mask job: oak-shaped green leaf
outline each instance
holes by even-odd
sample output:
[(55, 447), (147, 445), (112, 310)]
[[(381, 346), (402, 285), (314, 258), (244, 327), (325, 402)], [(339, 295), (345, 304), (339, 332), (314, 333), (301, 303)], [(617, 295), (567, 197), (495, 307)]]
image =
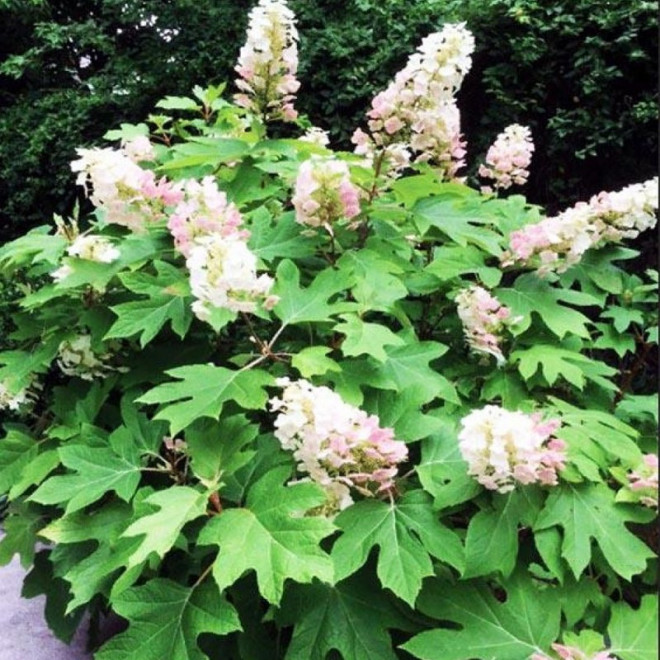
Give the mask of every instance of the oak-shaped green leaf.
[(472, 244), (492, 255), (499, 256), (502, 250), (501, 245), (504, 238), (485, 225), (491, 221), (479, 207), (480, 201), (476, 200), (453, 198), (447, 195), (443, 195), (419, 200), (415, 205), (413, 209), (415, 224), (419, 227), (422, 234), (426, 233), (430, 227), (435, 227), (457, 244), (462, 247)]
[(7, 433), (0, 443), (0, 493), (6, 493), (18, 481), (24, 468), (30, 464), (38, 454), (38, 444), (36, 440), (18, 428), (9, 428)]
[(176, 368), (165, 372), (179, 382), (168, 382), (157, 386), (136, 400), (143, 403), (162, 403), (169, 404), (159, 411), (155, 418), (167, 420), (170, 424), (172, 434), (176, 434), (196, 419), (203, 417), (218, 418), (225, 402), (233, 400), (244, 409), (263, 409), (269, 396), (263, 386), (274, 384), (274, 379), (267, 372), (256, 369), (241, 371), (208, 365), (196, 364)]
[(468, 464), (463, 460), (458, 447), (457, 432), (454, 424), (446, 420), (441, 430), (437, 433), (422, 441), (422, 457), (417, 472), (424, 489), (434, 497), (434, 505), (436, 509), (441, 509), (451, 507), (471, 499), (483, 489), (473, 476), (468, 475)]
[(75, 474), (58, 475), (50, 477), (30, 496), (30, 500), (43, 504), (66, 504), (66, 513), (72, 513), (96, 501), (112, 490), (124, 501), (129, 501), (139, 483), (141, 465), (131, 457), (120, 456), (108, 447), (92, 447), (81, 445), (69, 445), (59, 448), (60, 461), (68, 468), (75, 471)]
[(536, 588), (530, 580), (519, 577), (506, 585), (507, 599), (503, 604), (497, 600), (486, 586), (475, 586), (467, 584), (449, 585), (438, 580), (429, 583), (422, 592), (418, 601), (418, 607), (423, 613), (441, 621), (448, 621), (461, 625), (460, 630), (439, 627), (416, 635), (402, 647), (414, 656), (423, 660), (521, 660), (548, 650), (550, 645), (559, 636), (560, 606), (556, 595), (550, 590), (542, 591)]
[(612, 613), (608, 628), (608, 633), (610, 640), (610, 652), (623, 660), (656, 660), (658, 656), (658, 604), (657, 595), (645, 595), (638, 609), (634, 609), (622, 600), (612, 606)]
[(380, 592), (377, 582), (369, 580), (366, 575), (359, 575), (332, 585), (314, 582), (310, 585), (296, 585), (285, 595), (278, 618), (281, 623), (294, 625), (293, 634), (286, 656), (286, 660), (325, 660), (330, 651), (337, 650), (345, 660), (395, 660), (397, 656), (393, 652), (391, 639), (387, 629), (391, 627), (404, 627), (398, 623), (400, 616), (389, 601), (386, 593)]
[(377, 573), (383, 587), (391, 589), (395, 594), (412, 606), (421, 588), (423, 579), (434, 574), (431, 556), (449, 564), (460, 571), (463, 567), (463, 547), (457, 535), (441, 523), (433, 510), (431, 498), (422, 491), (411, 491), (393, 505), (377, 500), (363, 500), (344, 510), (336, 519), (336, 524), (344, 531), (333, 546), (332, 557), (335, 564), (335, 577), (340, 580), (354, 573), (365, 563), (373, 547), (380, 546)]
[(124, 660), (129, 657), (145, 660), (202, 660), (207, 657), (197, 646), (197, 637), (203, 633), (224, 635), (241, 629), (237, 613), (212, 582), (208, 581), (199, 586), (187, 587), (168, 579), (156, 578), (143, 585), (126, 590), (111, 602), (114, 612), (129, 620), (129, 629), (114, 637), (95, 654), (96, 660)]
[(141, 347), (147, 345), (158, 333), (165, 324), (169, 321), (173, 331), (183, 339), (192, 321), (192, 314), (190, 306), (191, 298), (188, 282), (181, 270), (164, 262), (155, 262), (157, 276), (144, 273), (127, 273), (119, 276), (126, 288), (139, 294), (148, 295), (146, 299), (134, 300), (116, 305), (110, 308), (118, 317), (103, 339), (116, 338), (126, 338), (138, 334)]
[(433, 255), (433, 261), (425, 268), (426, 272), (430, 273), (442, 281), (449, 280), (467, 273), (477, 274), (487, 287), (493, 287), (498, 285), (502, 277), (502, 269), (486, 265), (485, 261), (486, 253), (471, 245), (463, 247), (447, 245), (435, 248)]
[(401, 346), (405, 344), (404, 340), (396, 335), (388, 328), (380, 324), (364, 322), (356, 314), (344, 314), (340, 316), (342, 322), (334, 326), (334, 330), (345, 335), (341, 348), (343, 354), (347, 356), (358, 356), (364, 354), (370, 355), (381, 362), (387, 361), (388, 355), (383, 346)]
[(655, 555), (641, 540), (627, 529), (625, 522), (640, 520), (633, 507), (615, 503), (615, 493), (603, 484), (569, 484), (565, 483), (553, 489), (535, 523), (534, 530), (542, 530), (552, 527), (561, 527), (563, 531), (561, 555), (568, 562), (577, 580), (591, 559), (591, 538), (595, 539), (607, 561), (614, 571), (628, 580), (645, 569), (646, 561)]
[(531, 347), (515, 350), (510, 356), (510, 361), (518, 363), (518, 370), (525, 380), (532, 378), (540, 367), (543, 375), (549, 385), (554, 385), (560, 376), (579, 389), (583, 389), (587, 381), (591, 381), (609, 390), (617, 390), (616, 384), (607, 379), (617, 374), (616, 370), (600, 361), (592, 359), (578, 352), (549, 344), (538, 343)]
[(298, 370), (305, 379), (315, 375), (322, 375), (329, 371), (336, 372), (340, 372), (341, 368), (338, 363), (327, 355), (332, 349), (326, 346), (313, 346), (301, 350), (301, 351), (293, 356), (291, 362), (292, 366)]
[(570, 333), (590, 339), (589, 318), (580, 312), (561, 303), (580, 306), (599, 305), (599, 300), (583, 292), (558, 288), (553, 286), (533, 273), (528, 273), (517, 277), (513, 288), (497, 289), (496, 294), (499, 300), (511, 309), (513, 316), (523, 315), (523, 319), (511, 330), (516, 334), (520, 334), (529, 328), (532, 322), (532, 314), (537, 314), (548, 328), (560, 339)]
[(15, 554), (19, 554), (21, 565), (25, 568), (30, 567), (34, 559), (38, 533), (43, 524), (43, 515), (39, 508), (28, 503), (19, 501), (10, 506), (2, 522), (3, 532), (0, 538), (0, 566), (7, 565)]
[(335, 271), (329, 268), (318, 274), (309, 287), (302, 289), (300, 285), (300, 273), (293, 261), (286, 259), (279, 264), (276, 275), (276, 284), (273, 288), (273, 294), (279, 296), (280, 300), (274, 309), (275, 315), (286, 325), (305, 322), (318, 322), (330, 320), (332, 315), (350, 310), (355, 304), (346, 302), (328, 303), (329, 299), (339, 292), (348, 288), (351, 282), (350, 277), (340, 271)]
[(540, 492), (533, 487), (518, 489), (506, 494), (493, 494), (493, 507), (481, 510), (470, 519), (465, 542), (466, 567), (462, 577), (467, 578), (485, 575), (498, 570), (506, 578), (514, 570), (518, 553), (518, 535), (519, 525), (531, 526), (540, 509), (542, 497)]
[(368, 242), (369, 247), (356, 251), (346, 251), (336, 263), (340, 273), (348, 275), (353, 282), (351, 292), (358, 306), (358, 311), (362, 313), (372, 310), (390, 311), (396, 302), (408, 295), (408, 290), (401, 280), (401, 276), (404, 271), (403, 265), (396, 256), (389, 254), (386, 246), (380, 245), (375, 238)]
[(149, 558), (152, 553), (156, 553), (161, 559), (176, 541), (184, 525), (188, 522), (205, 514), (206, 510), (207, 494), (186, 486), (173, 486), (165, 490), (158, 491), (146, 499), (145, 503), (158, 507), (158, 511), (140, 518), (130, 525), (123, 533), (123, 537), (145, 536), (139, 546), (131, 555), (127, 564), (128, 568), (136, 566)]
[(407, 388), (414, 391), (419, 403), (424, 403), (434, 398), (439, 397), (457, 404), (461, 403), (453, 385), (448, 379), (429, 366), (430, 362), (443, 355), (449, 348), (441, 343), (430, 341), (412, 342), (400, 347), (395, 347), (387, 349), (387, 359), (382, 365), (380, 370), (385, 377), (393, 381), (400, 392)]
[(319, 487), (311, 483), (300, 483), (289, 486), (281, 485), (291, 472), (289, 467), (272, 469), (251, 487), (244, 507), (228, 509), (208, 522), (200, 533), (198, 540), (199, 545), (219, 545), (220, 549), (213, 566), (213, 576), (221, 590), (233, 584), (245, 571), (255, 570), (260, 594), (271, 603), (278, 603), (282, 596), (285, 581), (289, 578), (297, 582), (309, 582), (315, 577), (329, 583), (333, 578), (332, 560), (319, 546), (320, 542), (334, 531), (335, 527), (325, 517), (305, 517), (299, 514), (325, 503), (325, 495)]
[[(248, 244), (253, 252), (260, 258), (268, 262), (276, 258), (294, 257), (299, 259), (309, 256), (314, 253), (317, 240), (313, 237), (305, 236), (301, 231), (301, 225), (295, 221), (294, 213), (285, 213), (274, 221), (268, 211), (262, 212), (262, 206), (252, 216), (252, 221), (250, 225), (250, 236)], [(260, 177), (265, 175), (258, 170), (254, 170)]]

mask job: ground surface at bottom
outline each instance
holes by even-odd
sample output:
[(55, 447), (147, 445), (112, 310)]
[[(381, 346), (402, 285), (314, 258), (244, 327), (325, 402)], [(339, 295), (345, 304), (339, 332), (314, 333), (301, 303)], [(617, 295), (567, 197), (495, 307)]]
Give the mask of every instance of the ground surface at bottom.
[(41, 596), (30, 599), (21, 598), (22, 583), (26, 572), (21, 566), (17, 555), (9, 565), (0, 567), (0, 660), (89, 660), (93, 657), (85, 651), (85, 643), (86, 631), (81, 627), (69, 646), (57, 639), (48, 628), (44, 618), (45, 597)]

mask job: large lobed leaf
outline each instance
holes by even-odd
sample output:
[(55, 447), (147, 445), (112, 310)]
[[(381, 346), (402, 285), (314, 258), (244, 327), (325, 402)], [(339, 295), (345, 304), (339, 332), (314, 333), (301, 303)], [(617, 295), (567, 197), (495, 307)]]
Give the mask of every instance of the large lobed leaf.
[(197, 646), (197, 639), (202, 632), (223, 635), (241, 629), (236, 610), (226, 600), (212, 582), (208, 581), (199, 586), (187, 587), (168, 579), (156, 578), (143, 585), (126, 590), (112, 601), (113, 611), (129, 620), (129, 629), (114, 637), (95, 654), (96, 660), (124, 660), (129, 657), (144, 660), (203, 660), (206, 656)]
[(249, 489), (245, 507), (228, 509), (209, 521), (201, 531), (198, 540), (199, 545), (218, 545), (220, 549), (213, 565), (213, 575), (217, 584), (222, 590), (231, 585), (248, 570), (255, 570), (260, 594), (271, 603), (279, 603), (287, 578), (299, 582), (309, 582), (315, 577), (329, 583), (333, 578), (332, 560), (320, 547), (320, 542), (334, 531), (334, 525), (322, 516), (304, 517), (304, 512), (323, 504), (326, 496), (319, 487), (311, 483), (300, 483), (283, 487), (282, 482), (290, 475), (290, 467), (280, 467), (269, 471)]
[(268, 396), (264, 386), (274, 384), (274, 378), (263, 370), (230, 370), (223, 367), (199, 364), (176, 368), (165, 372), (179, 381), (160, 384), (136, 400), (143, 403), (162, 403), (169, 404), (159, 411), (155, 418), (167, 420), (170, 424), (172, 435), (176, 434), (196, 419), (203, 417), (218, 418), (226, 402), (233, 401), (245, 409), (258, 410), (265, 406)]

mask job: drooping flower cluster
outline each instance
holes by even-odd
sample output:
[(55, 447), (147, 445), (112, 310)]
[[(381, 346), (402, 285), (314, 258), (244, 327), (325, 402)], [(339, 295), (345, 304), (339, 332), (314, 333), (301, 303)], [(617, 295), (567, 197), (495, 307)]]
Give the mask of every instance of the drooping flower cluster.
[(29, 402), (28, 388), (22, 388), (17, 391), (14, 390), (4, 382), (0, 382), (0, 411), (8, 409), (9, 410), (16, 411), (23, 405)]
[(296, 213), (296, 222), (313, 227), (324, 227), (331, 231), (332, 223), (341, 218), (351, 219), (360, 212), (359, 191), (351, 182), (348, 166), (345, 162), (337, 159), (313, 157), (300, 165), (295, 187), (295, 193), (292, 200)]
[(84, 380), (91, 381), (97, 378), (104, 378), (117, 369), (111, 366), (106, 362), (110, 356), (109, 354), (96, 355), (92, 349), (90, 335), (81, 334), (61, 342), (58, 350), (57, 365), (65, 375), (76, 376)]
[(407, 459), (407, 447), (403, 442), (395, 440), (392, 428), (380, 428), (378, 418), (344, 402), (341, 397), (325, 386), (317, 387), (302, 379), (294, 382), (285, 377), (276, 381), (283, 390), (281, 398), (273, 398), (270, 402), (272, 410), (278, 413), (275, 423), (275, 434), (284, 449), (292, 451), (300, 470), (325, 489), (328, 495), (329, 510), (340, 510), (353, 503), (349, 489), (354, 488), (365, 495), (384, 494), (392, 491), (398, 464)]
[(299, 138), (299, 140), (325, 147), (330, 143), (328, 132), (318, 127), (312, 126)]
[(294, 108), (295, 94), (301, 85), (296, 77), (298, 62), (297, 46), (298, 34), (295, 25), (295, 16), (284, 0), (260, 0), (250, 13), (246, 42), (241, 49), (236, 69), (240, 77), (235, 83), (242, 92), (234, 96), (235, 103), (262, 116), (267, 120), (278, 119), (292, 121), (298, 117)]
[(616, 192), (603, 192), (594, 196), (588, 202), (581, 202), (554, 217), (547, 218), (512, 233), (510, 237), (510, 250), (503, 256), (503, 266), (518, 263), (537, 266), (540, 274), (552, 271), (560, 273), (579, 262), (588, 249), (610, 242), (618, 242), (625, 238), (635, 238), (641, 232), (655, 227), (657, 220), (656, 214), (658, 207), (658, 177), (639, 184), (634, 184)]
[(464, 164), (465, 146), (460, 134), (460, 115), (454, 97), (471, 65), (471, 54), (474, 49), (474, 38), (463, 24), (446, 24), (441, 31), (427, 36), (416, 53), (410, 57), (405, 68), (398, 73), (388, 87), (373, 99), (368, 124), (370, 135), (359, 129), (352, 135), (356, 153), (364, 155), (374, 163), (378, 160), (381, 173), (395, 176), (411, 162), (428, 162), (435, 167), (440, 178), (454, 179), (458, 169)]
[(639, 497), (639, 502), (645, 506), (652, 508), (658, 508), (658, 456), (654, 454), (646, 454), (643, 458), (643, 463), (635, 470), (628, 474), (629, 485), (628, 488)]
[(182, 196), (179, 185), (170, 182), (164, 177), (157, 179), (153, 171), (142, 169), (137, 162), (153, 158), (153, 151), (148, 149), (148, 138), (137, 138), (123, 144), (119, 150), (107, 148), (76, 149), (80, 158), (71, 163), (71, 171), (78, 172), (77, 183), (84, 187), (93, 204), (105, 211), (105, 222), (126, 226), (133, 231), (141, 231), (149, 221), (163, 217), (163, 207), (178, 203)]
[(168, 227), (174, 239), (175, 246), (185, 257), (189, 256), (196, 239), (209, 234), (215, 234), (225, 237), (233, 236), (243, 239), (248, 237), (248, 232), (240, 229), (242, 218), (236, 206), (228, 202), (226, 194), (218, 189), (216, 181), (213, 176), (206, 176), (200, 181), (189, 179), (182, 183), (183, 198), (177, 205), (169, 217)]
[[(599, 651), (594, 654), (585, 652), (575, 647), (557, 643), (553, 643), (551, 646), (560, 660), (618, 660), (606, 650)], [(554, 660), (550, 657), (541, 653), (534, 653), (529, 660)]]
[(254, 312), (260, 302), (267, 310), (277, 303), (278, 297), (268, 295), (273, 282), (272, 278), (265, 274), (257, 276), (257, 258), (249, 249), (244, 239), (236, 234), (227, 236), (217, 233), (197, 237), (190, 251), (186, 264), (190, 274), (190, 282), (192, 293), (198, 299), (192, 304), (192, 309), (196, 316), (202, 320), (208, 320), (213, 307), (224, 308), (237, 312)]
[(473, 351), (493, 355), (499, 364), (503, 364), (505, 359), (499, 345), (504, 328), (519, 320), (511, 317), (510, 309), (504, 306), (484, 288), (477, 285), (473, 285), (459, 293), (456, 297), (458, 315), (463, 325), (465, 337), (468, 344)]
[[(101, 236), (90, 234), (77, 236), (67, 249), (67, 255), (77, 258), (100, 263), (111, 263), (119, 258), (120, 252), (109, 240)], [(72, 273), (73, 269), (70, 264), (64, 264), (50, 274), (56, 282), (60, 282)]]
[[(534, 146), (529, 128), (516, 124), (512, 124), (499, 134), (489, 149), (486, 156), (486, 164), (482, 164), (479, 169), (479, 176), (493, 180), (492, 187), (498, 190), (509, 189), (513, 184), (524, 185), (528, 179), (531, 160)], [(488, 186), (481, 187), (482, 192), (492, 192), (492, 188)]]
[(538, 413), (528, 414), (518, 411), (509, 411), (493, 405), (487, 405), (482, 409), (473, 411), (461, 420), (462, 428), (458, 436), (460, 453), (468, 464), (468, 474), (477, 478), (478, 482), (488, 489), (505, 493), (514, 489), (516, 482), (521, 484), (540, 483), (544, 485), (557, 485), (557, 472), (565, 466), (565, 442), (552, 436), (561, 423), (557, 420), (542, 421)]

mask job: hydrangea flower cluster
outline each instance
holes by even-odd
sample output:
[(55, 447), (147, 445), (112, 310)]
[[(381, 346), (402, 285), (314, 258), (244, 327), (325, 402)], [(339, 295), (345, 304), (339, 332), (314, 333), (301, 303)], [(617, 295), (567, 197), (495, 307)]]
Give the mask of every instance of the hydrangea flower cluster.
[(296, 212), (296, 221), (301, 224), (313, 227), (324, 227), (331, 231), (332, 223), (340, 218), (351, 219), (360, 213), (359, 190), (351, 183), (348, 166), (345, 162), (332, 158), (323, 158), (313, 157), (300, 165), (295, 187), (295, 191), (292, 202)]
[(380, 427), (378, 418), (344, 402), (341, 397), (325, 386), (317, 387), (302, 379), (293, 382), (283, 377), (276, 382), (283, 390), (281, 398), (274, 398), (270, 400), (271, 409), (279, 413), (275, 421), (275, 435), (284, 449), (292, 451), (300, 471), (308, 474), (310, 479), (323, 487), (328, 495), (328, 509), (335, 511), (343, 509), (353, 503), (349, 489), (354, 488), (366, 495), (391, 493), (398, 465), (408, 457), (405, 443), (395, 440), (393, 429)]
[[(101, 236), (90, 234), (77, 236), (66, 250), (69, 256), (100, 263), (111, 263), (119, 258), (120, 252), (109, 240)], [(57, 282), (61, 281), (71, 274), (73, 270), (69, 264), (64, 264), (51, 273), (51, 277)]]
[(77, 183), (84, 187), (94, 205), (104, 210), (106, 222), (125, 226), (134, 231), (142, 231), (147, 221), (162, 217), (164, 206), (177, 204), (182, 198), (180, 186), (170, 182), (164, 177), (158, 181), (153, 171), (143, 169), (138, 165), (138, 161), (153, 158), (153, 151), (149, 151), (145, 142), (146, 138), (137, 138), (123, 144), (119, 150), (107, 148), (76, 149), (80, 158), (71, 162), (71, 170), (78, 173)]
[(5, 382), (0, 382), (0, 411), (8, 409), (9, 410), (16, 411), (23, 405), (29, 402), (28, 388), (23, 388), (16, 392), (11, 389)]
[[(575, 647), (557, 643), (553, 643), (551, 646), (561, 660), (618, 660), (615, 656), (611, 655), (607, 650), (600, 651), (594, 654), (588, 654), (581, 650)], [(529, 660), (553, 660), (545, 654), (536, 653), (531, 656)]]
[(327, 146), (329, 143), (329, 136), (328, 132), (318, 127), (312, 126), (299, 138), (299, 140), (317, 145), (323, 147)]
[(658, 456), (654, 454), (646, 454), (643, 458), (643, 464), (628, 474), (629, 485), (629, 489), (639, 497), (639, 502), (645, 506), (652, 508), (658, 508)]
[[(509, 189), (513, 184), (524, 185), (528, 179), (529, 173), (528, 169), (530, 165), (534, 146), (529, 128), (516, 124), (512, 124), (499, 134), (489, 149), (486, 156), (486, 164), (482, 164), (478, 171), (480, 177), (494, 180), (492, 186), (497, 190)], [(480, 189), (486, 193), (492, 192), (492, 187), (484, 186)]]
[(246, 231), (240, 229), (242, 218), (236, 206), (228, 202), (226, 194), (218, 189), (216, 181), (213, 176), (206, 176), (200, 181), (192, 179), (187, 180), (181, 184), (184, 197), (177, 205), (169, 217), (168, 227), (174, 239), (175, 246), (185, 257), (189, 257), (192, 247), (198, 237), (213, 234), (217, 234), (224, 237), (234, 236), (245, 240), (250, 234)]
[(559, 420), (542, 421), (538, 412), (530, 415), (519, 411), (509, 411), (493, 405), (487, 405), (482, 409), (473, 411), (461, 420), (462, 428), (458, 436), (461, 455), (468, 464), (468, 473), (487, 489), (505, 493), (514, 489), (516, 482), (522, 484), (539, 483), (545, 485), (557, 485), (557, 472), (563, 468), (565, 463), (565, 442), (551, 436), (560, 426)]
[(465, 146), (460, 134), (460, 115), (454, 96), (471, 66), (471, 55), (474, 49), (474, 38), (463, 24), (446, 24), (441, 31), (427, 36), (416, 53), (409, 58), (408, 62), (386, 89), (373, 99), (368, 124), (370, 135), (358, 128), (352, 139), (356, 147), (355, 151), (374, 163), (379, 157), (381, 173), (394, 177), (411, 162), (428, 162), (436, 168), (440, 178), (454, 179), (457, 171), (464, 164)]
[(609, 242), (618, 242), (625, 238), (635, 238), (641, 232), (655, 227), (657, 221), (656, 214), (658, 207), (658, 178), (656, 177), (643, 183), (631, 185), (617, 192), (603, 192), (594, 196), (588, 202), (581, 202), (554, 217), (547, 218), (512, 233), (510, 237), (510, 250), (503, 256), (503, 265), (510, 265), (518, 262), (528, 265), (537, 264), (540, 275), (552, 271), (560, 273), (579, 262), (588, 249)]
[(297, 112), (294, 108), (295, 94), (301, 85), (296, 77), (298, 62), (297, 44), (298, 34), (295, 25), (295, 16), (284, 0), (261, 0), (250, 12), (246, 43), (241, 49), (236, 70), (240, 77), (235, 83), (242, 92), (233, 96), (236, 104), (263, 116), (266, 120), (279, 119), (286, 121), (294, 121), (297, 117)]
[(224, 236), (218, 232), (197, 237), (190, 251), (186, 264), (190, 274), (190, 282), (192, 293), (197, 299), (192, 306), (192, 310), (198, 318), (205, 321), (209, 319), (213, 307), (224, 308), (237, 312), (254, 312), (259, 302), (268, 310), (278, 302), (278, 297), (268, 295), (273, 282), (272, 278), (265, 274), (257, 276), (257, 258), (249, 249), (244, 239), (236, 234)]
[(86, 334), (80, 334), (71, 339), (64, 340), (59, 346), (58, 350), (57, 365), (64, 374), (70, 376), (76, 376), (84, 380), (91, 381), (97, 378), (106, 378), (111, 372), (119, 370), (104, 362), (110, 357), (108, 354), (96, 355), (91, 348), (91, 336)]
[(464, 328), (464, 332), (467, 343), (473, 351), (493, 355), (500, 365), (506, 361), (499, 345), (501, 334), (505, 327), (517, 322), (518, 318), (512, 318), (509, 308), (504, 306), (484, 288), (476, 285), (470, 287), (460, 292), (456, 297), (457, 311)]

